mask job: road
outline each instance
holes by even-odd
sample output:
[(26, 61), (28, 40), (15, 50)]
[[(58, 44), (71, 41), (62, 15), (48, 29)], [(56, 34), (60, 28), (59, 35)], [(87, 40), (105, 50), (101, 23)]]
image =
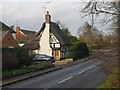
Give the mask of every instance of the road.
[(57, 71), (52, 72), (45, 74), (29, 79), (22, 81), (6, 86), (2, 87), (5, 88), (44, 88), (44, 90), (46, 89), (53, 88), (95, 88), (99, 86), (99, 85), (105, 81), (107, 76), (103, 73), (105, 72), (101, 72), (100, 67), (99, 69), (100, 60), (89, 60), (91, 61), (87, 61), (73, 66), (67, 68), (61, 69)]

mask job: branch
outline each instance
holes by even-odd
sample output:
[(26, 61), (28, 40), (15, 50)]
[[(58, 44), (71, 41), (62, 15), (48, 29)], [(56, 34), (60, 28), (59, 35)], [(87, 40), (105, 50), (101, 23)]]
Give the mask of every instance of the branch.
[(110, 14), (115, 15), (120, 15), (120, 13), (114, 13), (106, 11), (100, 10), (96, 10), (97, 12), (102, 13)]

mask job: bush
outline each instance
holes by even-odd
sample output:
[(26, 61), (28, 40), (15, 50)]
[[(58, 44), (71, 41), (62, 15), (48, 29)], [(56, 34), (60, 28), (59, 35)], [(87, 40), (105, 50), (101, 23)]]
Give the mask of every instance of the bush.
[(69, 51), (66, 57), (69, 58), (73, 58), (74, 60), (77, 59), (85, 57), (84, 53), (81, 51)]
[(35, 64), (29, 66), (25, 66), (14, 70), (8, 71), (3, 71), (2, 74), (2, 79), (6, 79), (17, 76), (28, 73), (35, 71), (37, 71), (42, 70), (47, 68), (54, 67), (53, 63), (49, 62), (43, 62), (45, 63)]
[[(18, 62), (17, 67), (16, 68), (24, 66), (29, 65), (31, 60), (29, 61), (29, 57), (28, 57), (28, 50), (25, 49), (21, 47), (17, 47), (17, 48), (2, 48), (2, 54), (5, 57), (2, 59), (3, 63), (5, 62), (4, 59), (6, 59), (7, 61), (10, 60), (9, 62), (12, 62), (12, 59), (9, 59), (10, 58), (10, 56), (7, 56), (6, 58), (4, 55), (6, 55), (6, 53), (10, 53), (12, 55), (12, 58), (13, 58), (13, 56), (17, 58), (13, 59), (15, 61), (15, 59), (17, 59), (17, 62)], [(2, 66), (5, 67), (5, 66)], [(8, 60), (7, 59), (8, 59)], [(4, 64), (3, 64), (4, 65)], [(13, 66), (14, 66), (14, 65)], [(9, 68), (8, 69), (9, 69)]]
[(89, 51), (86, 43), (80, 42), (82, 43), (78, 43), (76, 46), (76, 50), (82, 51), (81, 52), (85, 55), (83, 56), (88, 56), (89, 55)]
[(75, 52), (69, 51), (66, 57), (69, 58), (75, 58)]
[(68, 50), (69, 50), (67, 56), (65, 57), (70, 58), (77, 59), (85, 57), (89, 55), (89, 51), (87, 46), (86, 43), (80, 42), (76, 42), (72, 43), (73, 45), (74, 46), (70, 46)]
[(3, 59), (2, 64), (2, 69), (4, 70), (8, 70), (15, 69), (17, 67), (18, 63), (18, 62), (17, 58), (13, 55), (9, 53), (4, 53), (2, 56), (2, 61)]

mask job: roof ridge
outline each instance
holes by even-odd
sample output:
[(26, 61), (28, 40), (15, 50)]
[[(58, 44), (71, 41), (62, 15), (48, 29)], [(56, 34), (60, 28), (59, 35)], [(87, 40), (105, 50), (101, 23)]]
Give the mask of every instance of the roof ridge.
[(22, 31), (26, 31), (37, 32), (35, 31), (34, 31), (26, 29), (19, 29)]

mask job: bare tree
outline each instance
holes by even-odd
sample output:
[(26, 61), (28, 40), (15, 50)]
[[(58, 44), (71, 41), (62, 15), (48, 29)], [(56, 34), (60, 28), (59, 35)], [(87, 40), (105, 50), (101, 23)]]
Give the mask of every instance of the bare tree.
[[(84, 7), (81, 11), (83, 13), (85, 13), (85, 15), (90, 15), (90, 14), (94, 15), (92, 14), (97, 15), (103, 13), (107, 15), (108, 13), (108, 15), (112, 15), (111, 19), (107, 20), (105, 23), (107, 22), (114, 21), (113, 23), (116, 25), (115, 28), (117, 25), (117, 29), (114, 28), (114, 31), (115, 29), (118, 33), (118, 41), (120, 40), (120, 0), (115, 0), (115, 2), (96, 2), (96, 0), (90, 0)], [(118, 42), (118, 47), (118, 51), (120, 48), (120, 42)]]
[[(99, 14), (103, 13), (107, 15), (111, 15), (113, 17), (108, 21), (106, 22), (113, 21), (115, 18), (116, 20), (115, 21), (117, 28), (117, 30), (116, 30), (118, 34), (118, 44), (117, 42), (118, 48), (118, 67), (119, 69), (117, 70), (120, 70), (120, 59), (119, 61), (120, 57), (120, 0), (114, 0), (114, 2), (96, 2), (96, 0), (90, 0), (84, 8), (83, 8), (81, 12), (85, 13), (86, 14), (87, 12), (87, 15), (94, 14), (96, 15)], [(120, 73), (119, 75), (119, 82), (120, 80)]]
[(91, 25), (87, 22), (85, 22), (85, 24), (81, 27), (78, 29), (79, 36), (79, 40), (84, 42), (91, 46), (97, 45), (98, 46), (102, 45), (103, 43), (103, 36), (101, 32), (96, 28)]

